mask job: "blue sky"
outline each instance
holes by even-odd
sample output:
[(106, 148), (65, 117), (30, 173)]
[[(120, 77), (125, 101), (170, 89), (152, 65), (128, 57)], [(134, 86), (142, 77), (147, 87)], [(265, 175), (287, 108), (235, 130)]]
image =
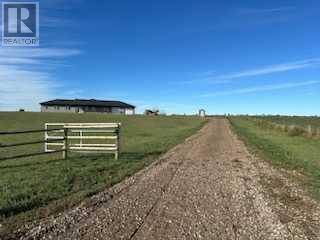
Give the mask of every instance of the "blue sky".
[(201, 107), (211, 114), (235, 113), (252, 114), (270, 113), (275, 114), (320, 115), (320, 32), (319, 28), (320, 12), (320, 1), (257, 1), (189, 1), (165, 0), (161, 1), (143, 0), (138, 1), (126, 0), (111, 1), (83, 0), (40, 0), (40, 48), (8, 48), (0, 47), (0, 110), (16, 110), (21, 107), (30, 110), (39, 110), (39, 102), (56, 98), (79, 98), (114, 99), (128, 102), (137, 106), (139, 113), (146, 108), (156, 107), (168, 113), (195, 113)]

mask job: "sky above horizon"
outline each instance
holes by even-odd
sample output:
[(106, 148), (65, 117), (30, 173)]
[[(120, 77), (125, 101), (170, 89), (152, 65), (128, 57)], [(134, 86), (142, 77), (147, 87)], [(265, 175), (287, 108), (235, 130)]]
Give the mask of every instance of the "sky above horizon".
[(142, 112), (147, 108), (157, 108), (167, 113), (194, 114), (201, 108), (206, 109), (208, 114), (276, 114), (299, 115), (320, 115), (319, 107), (320, 103), (320, 55), (319, 40), (320, 1), (257, 1), (214, 1), (210, 0), (196, 1), (165, 0), (161, 1), (145, 0), (136, 1), (128, 0), (109, 1), (61, 0), (40, 0), (40, 47), (28, 48), (16, 48), (0, 47), (0, 111), (14, 111), (22, 108), (32, 111), (39, 111), (39, 102), (60, 98), (72, 99), (76, 98), (124, 101), (137, 106), (138, 112)]

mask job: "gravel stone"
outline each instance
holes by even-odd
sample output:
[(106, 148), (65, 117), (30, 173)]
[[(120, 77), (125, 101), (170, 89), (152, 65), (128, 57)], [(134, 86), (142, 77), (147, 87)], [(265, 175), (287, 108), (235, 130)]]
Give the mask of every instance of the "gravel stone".
[(157, 239), (271, 239), (320, 239), (320, 205), (312, 199), (302, 190), (286, 177), (288, 173), (274, 168), (264, 161), (250, 154), (244, 145), (231, 131), (228, 121), (224, 119), (212, 119), (202, 130), (181, 144), (171, 150), (150, 166), (119, 184), (87, 200), (77, 207), (55, 218), (51, 218), (36, 225), (31, 225), (19, 233), (20, 239), (113, 239), (144, 239), (148, 240)]

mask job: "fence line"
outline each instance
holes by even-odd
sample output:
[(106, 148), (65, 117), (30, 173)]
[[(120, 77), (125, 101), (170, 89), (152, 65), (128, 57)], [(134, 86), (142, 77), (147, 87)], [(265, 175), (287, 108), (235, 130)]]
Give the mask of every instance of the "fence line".
[[(40, 130), (34, 130), (16, 131), (12, 131), (0, 132), (0, 136), (7, 135), (27, 134), (33, 133), (46, 132), (56, 131), (62, 129), (49, 129), (51, 130), (46, 129), (42, 129)], [(0, 143), (0, 149), (3, 148), (7, 148), (21, 146), (32, 145), (36, 144), (49, 142), (52, 141), (57, 141), (55, 140), (39, 140), (37, 141), (24, 142), (9, 144), (4, 144)], [(0, 161), (4, 161), (6, 160), (22, 158), (34, 156), (49, 154), (48, 152), (34, 152), (36, 153), (31, 153), (16, 155), (8, 157), (4, 157), (0, 158)], [(53, 153), (62, 152), (62, 150), (58, 150), (49, 153)]]
[[(50, 135), (46, 131), (45, 136), (45, 140), (59, 139), (63, 142), (57, 143), (45, 143), (45, 152), (55, 151), (49, 147), (62, 147), (63, 149), (67, 149), (64, 154), (67, 154), (67, 150), (79, 152), (102, 152), (113, 153), (117, 160), (120, 152), (120, 143), (121, 127), (121, 123), (45, 123), (45, 129), (49, 129), (52, 127), (63, 126), (64, 131), (52, 131), (52, 133), (59, 134), (64, 133), (64, 136)], [(89, 141), (92, 140), (101, 140), (99, 141), (110, 140), (115, 142), (111, 143), (106, 142), (102, 143), (98, 142), (92, 143), (85, 143), (85, 141)], [(84, 135), (88, 133), (89, 134), (106, 134), (102, 136)], [(74, 141), (79, 141), (75, 143)]]
[(3, 148), (13, 147), (18, 146), (33, 145), (35, 144), (46, 143), (52, 143), (58, 141), (62, 141), (59, 139), (53, 139), (49, 140), (50, 139), (46, 140), (35, 141), (29, 142), (21, 142), (13, 144), (1, 144), (0, 142), (0, 147)]
[[(44, 140), (36, 140), (27, 142), (9, 143), (0, 143), (0, 149), (44, 143), (44, 152), (39, 152), (29, 153), (6, 157), (0, 157), (0, 161), (43, 155), (63, 152), (62, 153), (62, 157), (66, 159), (68, 155), (68, 151), (87, 152), (106, 152), (115, 154), (115, 159), (118, 159), (120, 151), (120, 145), (121, 123), (45, 123), (45, 129), (17, 131), (4, 131), (0, 132), (0, 137), (6, 135), (30, 134), (43, 132), (45, 136)], [(113, 140), (115, 143), (84, 143), (85, 140)], [(114, 134), (111, 136), (85, 136), (84, 133), (97, 133)], [(49, 149), (50, 146), (62, 147), (59, 149)], [(47, 134), (49, 133), (63, 134), (59, 136)], [(79, 143), (72, 143), (71, 140), (79, 140)], [(70, 134), (79, 134), (79, 136), (70, 136)]]
[(42, 130), (44, 129), (37, 130), (33, 130), (17, 131), (4, 131), (0, 132), (0, 135), (12, 135), (21, 134), (36, 133), (47, 131), (47, 132), (54, 131), (60, 131), (64, 129), (59, 128), (61, 129), (52, 129)]
[(302, 136), (310, 138), (319, 138), (320, 136), (320, 130), (318, 127), (310, 125), (302, 126), (304, 125), (292, 124), (281, 124), (268, 119), (264, 119), (254, 118), (254, 121), (259, 125), (263, 127), (279, 130), (283, 132), (287, 133), (291, 136)]

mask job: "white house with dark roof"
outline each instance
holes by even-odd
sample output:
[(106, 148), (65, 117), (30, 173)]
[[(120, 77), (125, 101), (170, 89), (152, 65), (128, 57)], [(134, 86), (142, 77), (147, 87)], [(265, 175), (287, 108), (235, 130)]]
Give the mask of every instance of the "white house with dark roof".
[(89, 100), (81, 99), (68, 100), (64, 99), (57, 99), (49, 101), (40, 103), (41, 107), (41, 112), (53, 112), (74, 113), (78, 113), (93, 112), (100, 113), (113, 114), (134, 115), (135, 113), (135, 106), (119, 101), (110, 101), (90, 99)]

